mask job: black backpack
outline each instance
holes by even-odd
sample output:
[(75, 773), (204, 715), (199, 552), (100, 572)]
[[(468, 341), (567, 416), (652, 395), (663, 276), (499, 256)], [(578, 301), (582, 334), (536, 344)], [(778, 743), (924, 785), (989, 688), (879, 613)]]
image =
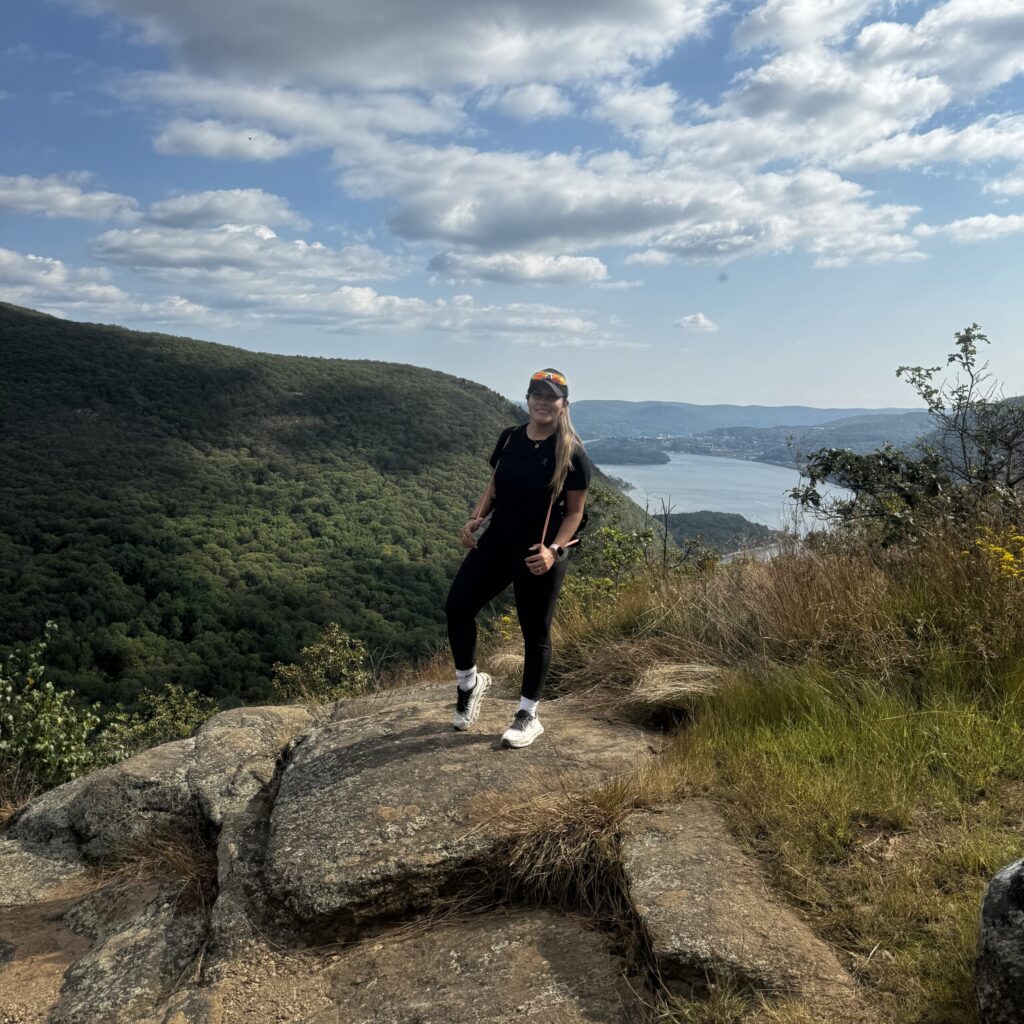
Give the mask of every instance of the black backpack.
[[(581, 521), (568, 544), (575, 546), (577, 549), (581, 546), (583, 538), (580, 536), (587, 526), (589, 518), (589, 514), (585, 505)], [(560, 510), (564, 519), (566, 512), (566, 503), (564, 497), (558, 502), (556, 507)]]

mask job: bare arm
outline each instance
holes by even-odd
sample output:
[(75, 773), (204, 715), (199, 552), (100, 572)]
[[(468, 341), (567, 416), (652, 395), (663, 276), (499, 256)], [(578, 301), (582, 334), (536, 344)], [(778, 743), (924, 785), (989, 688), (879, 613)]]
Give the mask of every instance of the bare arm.
[[(493, 508), (494, 500), (494, 483), (493, 476), (477, 506), (475, 506), (472, 514), (460, 532), (459, 540), (462, 547), (468, 550), (477, 546), (477, 542), (472, 535), (488, 518)], [(478, 508), (482, 510), (482, 515), (476, 517), (475, 513)]]

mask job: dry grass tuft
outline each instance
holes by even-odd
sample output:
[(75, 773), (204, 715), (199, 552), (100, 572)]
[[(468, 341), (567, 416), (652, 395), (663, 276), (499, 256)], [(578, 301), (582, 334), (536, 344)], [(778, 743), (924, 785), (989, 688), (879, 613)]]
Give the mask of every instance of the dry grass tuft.
[(20, 769), (16, 764), (8, 770), (0, 770), (0, 835), (13, 823), (13, 818), (43, 789), (35, 776)]
[(770, 560), (742, 559), (698, 572), (664, 572), (655, 567), (624, 584), (613, 602), (585, 603), (569, 595), (560, 603), (555, 626), (556, 657), (550, 684), (553, 694), (596, 682), (628, 689), (645, 668), (662, 661), (690, 662), (760, 671), (776, 666), (814, 663), (874, 676), (893, 684), (930, 671), (938, 664), (976, 680), (979, 669), (994, 669), (1024, 652), (1024, 605), (1016, 581), (1007, 579), (990, 560), (973, 552), (965, 556), (969, 543), (966, 538), (939, 534), (910, 549), (879, 549), (827, 538), (805, 547), (789, 546)]
[(821, 1024), (821, 1016), (810, 1010), (798, 1000), (785, 999), (775, 1000), (742, 988), (727, 978), (711, 982), (709, 998), (703, 999), (668, 999), (655, 1009), (657, 1024)]
[(640, 974), (647, 989), (659, 999), (665, 992), (647, 934), (631, 901), (619, 854), (620, 824), (632, 810), (673, 798), (676, 786), (662, 764), (651, 760), (631, 772), (597, 785), (586, 774), (566, 774), (554, 785), (542, 775), (525, 780), (521, 790), (532, 795), (511, 803), (507, 793), (480, 792), (469, 808), (480, 829), (499, 817), (506, 839), (493, 853), (487, 866), (487, 879), (477, 896), (481, 904), (514, 903), (548, 907), (585, 916), (620, 941), (630, 972)]
[(144, 832), (119, 848), (98, 867), (96, 878), (102, 888), (133, 888), (143, 881), (154, 881), (170, 887), (176, 911), (183, 913), (208, 913), (216, 897), (217, 887), (217, 859), (215, 843), (197, 820), (191, 827), (183, 829), (164, 823), (155, 823)]

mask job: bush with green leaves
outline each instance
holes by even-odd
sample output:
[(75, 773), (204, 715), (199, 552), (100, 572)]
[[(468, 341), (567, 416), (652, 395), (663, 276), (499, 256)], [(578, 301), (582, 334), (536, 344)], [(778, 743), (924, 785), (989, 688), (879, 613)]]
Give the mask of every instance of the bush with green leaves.
[[(917, 538), (934, 525), (969, 526), (986, 518), (1015, 523), (1024, 515), (1024, 398), (1005, 398), (1001, 386), (989, 382), (988, 363), (978, 366), (978, 345), (989, 340), (974, 323), (955, 334), (956, 350), (948, 355), (946, 365), (957, 367), (954, 381), (935, 382), (942, 367), (900, 366), (895, 375), (906, 378), (928, 408), (933, 431), (905, 452), (888, 445), (870, 453), (858, 454), (841, 448), (823, 448), (808, 455), (800, 471), (809, 481), (790, 492), (799, 505), (825, 519), (879, 538), (884, 545)], [(816, 486), (827, 479), (854, 492), (851, 498), (826, 499)]]
[(646, 563), (650, 546), (655, 538), (653, 529), (624, 529), (617, 525), (606, 525), (597, 529), (588, 540), (586, 548), (573, 555), (574, 571), (567, 574), (563, 586), (564, 593), (573, 595), (584, 603), (612, 598), (626, 580), (640, 572)]
[(91, 769), (95, 762), (90, 740), (101, 721), (97, 704), (89, 708), (76, 707), (74, 693), (57, 689), (46, 678), (42, 655), (49, 641), (58, 629), (56, 621), (47, 620), (43, 639), (18, 648), (6, 658), (0, 670), (0, 775), (18, 778), (19, 789), (30, 791), (63, 783)]
[(273, 666), (273, 688), (280, 698), (289, 701), (295, 700), (312, 703), (328, 702), (359, 695), (367, 691), (372, 681), (372, 674), (367, 666), (368, 653), (365, 643), (348, 635), (335, 623), (330, 623), (312, 644), (301, 649), (299, 662), (291, 665), (276, 661)]
[(104, 723), (95, 740), (95, 755), (98, 763), (110, 763), (161, 744), (191, 737), (199, 727), (219, 710), (217, 702), (207, 696), (185, 689), (182, 685), (171, 683), (159, 692), (144, 692), (139, 699), (139, 709), (131, 711), (119, 707), (105, 715)]

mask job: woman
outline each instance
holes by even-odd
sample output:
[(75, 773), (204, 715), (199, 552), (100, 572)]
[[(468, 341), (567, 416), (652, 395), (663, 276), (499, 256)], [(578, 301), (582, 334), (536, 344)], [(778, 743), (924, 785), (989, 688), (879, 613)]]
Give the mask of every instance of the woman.
[[(477, 671), (475, 659), (477, 631), (475, 617), (481, 608), (512, 582), (518, 617), (524, 640), (524, 660), (520, 707), (502, 738), (502, 746), (518, 748), (530, 745), (544, 730), (537, 716), (537, 707), (552, 655), (550, 632), (556, 602), (567, 568), (567, 548), (582, 519), (593, 467), (569, 418), (568, 386), (564, 374), (549, 367), (532, 375), (527, 392), (529, 423), (502, 431), (489, 462), (496, 471), (474, 514), (461, 530), (460, 543), (468, 552), (453, 581), (445, 606), (457, 680), (457, 701), (452, 725), (461, 731), (469, 728), (479, 715), (482, 698), (491, 681), (489, 674)], [(487, 521), (490, 525), (477, 542), (472, 533)]]

